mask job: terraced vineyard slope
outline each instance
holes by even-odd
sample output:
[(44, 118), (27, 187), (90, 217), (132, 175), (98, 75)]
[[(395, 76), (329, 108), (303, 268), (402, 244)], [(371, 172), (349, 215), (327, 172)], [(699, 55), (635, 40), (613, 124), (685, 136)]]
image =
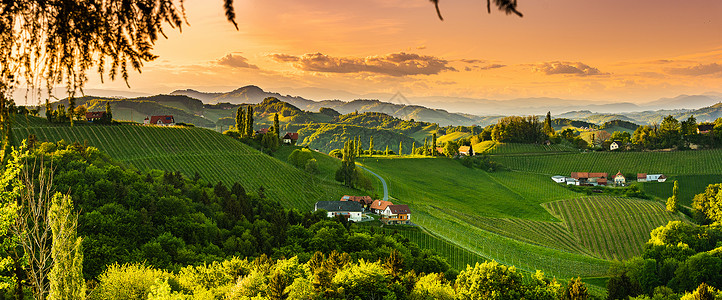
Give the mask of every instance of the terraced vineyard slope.
[(642, 245), (649, 240), (649, 233), (652, 229), (665, 225), (670, 221), (685, 220), (681, 215), (667, 212), (661, 203), (636, 199), (604, 196), (597, 196), (557, 201), (543, 204), (551, 213), (564, 220), (570, 230), (585, 248), (589, 249), (598, 257), (609, 259), (628, 259), (641, 253)]
[(76, 126), (49, 124), (38, 118), (20, 122), (12, 131), (16, 144), (33, 133), (40, 141), (60, 141), (86, 143), (106, 152), (115, 159), (141, 169), (157, 169), (169, 171), (179, 171), (192, 178), (197, 171), (204, 180), (214, 184), (219, 181), (229, 184), (238, 181), (250, 192), (255, 192), (263, 185), (267, 197), (278, 200), (288, 207), (295, 207), (302, 211), (311, 210), (316, 200), (336, 200), (345, 194), (357, 194), (359, 191), (349, 189), (335, 182), (318, 178), (281, 161), (268, 156), (233, 139), (211, 130), (196, 128), (174, 127), (167, 128), (151, 126), (129, 125), (90, 125)]

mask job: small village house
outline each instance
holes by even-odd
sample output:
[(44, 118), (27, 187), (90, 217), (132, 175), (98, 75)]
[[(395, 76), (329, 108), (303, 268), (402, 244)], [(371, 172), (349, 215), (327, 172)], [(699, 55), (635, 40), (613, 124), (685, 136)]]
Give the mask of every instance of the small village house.
[(470, 146), (463, 146), (459, 147), (458, 151), (460, 155), (471, 156), (475, 155), (472, 147)]
[(269, 128), (262, 128), (255, 132), (256, 135), (263, 134), (267, 134), (269, 132)]
[(626, 179), (623, 174), (622, 174), (620, 170), (615, 176), (614, 179), (614, 184), (617, 185), (623, 185), (626, 183)]
[(175, 124), (174, 117), (171, 115), (164, 115), (160, 116), (156, 116), (146, 117), (144, 120), (144, 125), (168, 126), (174, 126)]
[(106, 112), (104, 111), (98, 111), (94, 112), (86, 112), (86, 114), (85, 116), (87, 121), (94, 122), (102, 120), (105, 116)]
[(603, 172), (571, 172), (571, 178), (578, 181), (571, 183), (567, 180), (567, 184), (583, 185), (590, 185), (594, 186), (601, 185), (607, 185), (608, 179), (608, 174)]
[(286, 133), (283, 137), (282, 140), (284, 144), (293, 145), (295, 145), (299, 137), (298, 133), (294, 132), (288, 132), (290, 133)]
[(637, 181), (640, 182), (646, 182), (647, 180), (647, 174), (645, 173), (638, 173), (637, 176)]
[(442, 147), (436, 147), (436, 150), (439, 155), (444, 155), (444, 148)]
[(556, 175), (551, 177), (553, 181), (557, 182), (558, 183), (564, 183), (566, 178), (565, 176)]
[(622, 142), (617, 142), (615, 141), (610, 144), (610, 151), (616, 150), (619, 149), (620, 143)]
[(699, 124), (697, 127), (697, 133), (700, 134), (706, 134), (710, 132), (714, 128), (714, 124)]
[(386, 224), (409, 224), (411, 216), (410, 208), (406, 205), (388, 205), (382, 214), (381, 221)]
[(368, 209), (373, 202), (373, 199), (369, 196), (355, 196), (345, 195), (339, 200), (342, 201), (351, 201), (360, 203), (365, 209)]
[(327, 211), (327, 217), (331, 218), (338, 216), (344, 217), (350, 221), (358, 222), (362, 220), (363, 207), (360, 203), (351, 201), (319, 201), (315, 203), (314, 211), (323, 210)]
[(374, 200), (370, 207), (371, 211), (378, 214), (382, 214), (386, 209), (389, 205), (393, 205), (393, 203), (389, 201), (378, 200)]

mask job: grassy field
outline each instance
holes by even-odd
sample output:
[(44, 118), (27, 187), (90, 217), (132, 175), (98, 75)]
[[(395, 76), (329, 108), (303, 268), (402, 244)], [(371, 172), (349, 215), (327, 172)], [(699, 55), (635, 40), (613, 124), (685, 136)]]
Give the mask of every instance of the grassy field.
[(413, 209), (412, 220), (434, 234), (480, 256), (516, 266), (524, 270), (533, 271), (537, 269), (560, 277), (605, 275), (609, 262), (589, 256), (590, 251), (580, 246), (580, 242), (559, 219), (548, 212), (541, 204), (545, 202), (575, 198), (579, 195), (554, 183), (546, 176), (517, 172), (504, 172), (490, 173), (465, 167), (455, 160), (440, 158), (374, 158), (360, 158), (361, 163), (386, 179), (392, 199), (396, 203), (409, 204)]
[(547, 209), (559, 218), (564, 220), (569, 229), (585, 248), (589, 249), (598, 257), (608, 259), (627, 259), (640, 254), (644, 243), (649, 240), (649, 233), (652, 229), (665, 225), (670, 221), (685, 219), (679, 214), (674, 214), (667, 212), (661, 203), (650, 201), (626, 198), (601, 196), (574, 199), (557, 201), (543, 204)]
[[(40, 141), (60, 141), (86, 143), (106, 152), (115, 159), (141, 169), (158, 169), (170, 171), (180, 171), (191, 178), (197, 172), (210, 183), (221, 181), (227, 184), (238, 181), (250, 192), (256, 192), (262, 185), (268, 197), (279, 201), (288, 207), (295, 207), (302, 211), (311, 210), (315, 202), (321, 200), (336, 200), (345, 194), (357, 194), (362, 192), (347, 188), (333, 181), (313, 176), (288, 164), (257, 151), (231, 138), (207, 129), (175, 127), (168, 128), (133, 125), (81, 125), (73, 127), (67, 125), (47, 124), (43, 119), (32, 119), (16, 125), (13, 131), (16, 144), (31, 134), (35, 134)], [(325, 167), (325, 163), (321, 163), (321, 167)]]
[(625, 174), (647, 173), (652, 174), (662, 173), (669, 177), (665, 183), (650, 182), (640, 185), (644, 190), (654, 196), (665, 199), (671, 195), (673, 180), (679, 180), (680, 192), (680, 204), (691, 206), (693, 196), (704, 191), (705, 187), (709, 184), (722, 182), (722, 149), (709, 150), (680, 151), (668, 152), (603, 152), (556, 154), (503, 155), (493, 156), (494, 160), (511, 169), (521, 171), (540, 174), (569, 176), (570, 172), (605, 172), (613, 174), (619, 171)]
[(474, 145), (473, 144), (474, 151), (477, 153), (500, 155), (505, 154), (519, 154), (542, 153), (569, 152), (579, 152), (579, 150), (569, 146), (557, 144), (548, 145), (536, 144), (505, 143), (499, 143), (491, 141), (485, 141)]
[(444, 143), (448, 141), (452, 141), (460, 139), (465, 138), (471, 137), (473, 135), (471, 133), (459, 132), (454, 132), (438, 137), (436, 142), (440, 143)]

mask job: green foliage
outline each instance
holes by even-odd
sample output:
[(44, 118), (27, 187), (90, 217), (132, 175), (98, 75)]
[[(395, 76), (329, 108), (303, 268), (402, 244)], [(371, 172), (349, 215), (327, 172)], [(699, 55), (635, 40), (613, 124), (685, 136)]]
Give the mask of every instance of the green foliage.
[(540, 143), (544, 141), (545, 135), (542, 130), (542, 125), (535, 116), (522, 117), (514, 116), (501, 118), (493, 128), (492, 133), (493, 140), (497, 142), (508, 142), (531, 143)]
[(554, 129), (552, 126), (552, 121), (550, 112), (548, 112), (543, 123), (542, 129), (543, 133), (547, 135), (548, 136), (553, 136), (555, 133)]
[(476, 263), (474, 267), (470, 266), (460, 272), (456, 279), (457, 297), (461, 299), (522, 299), (523, 291), (522, 275), (516, 271), (515, 267), (509, 267), (493, 262)]
[(696, 195), (693, 200), (693, 207), (695, 210), (696, 218), (704, 224), (714, 222), (718, 222), (722, 221), (722, 184), (711, 184), (705, 188), (704, 192)]
[(156, 269), (139, 264), (119, 264), (115, 263), (109, 265), (105, 271), (98, 277), (98, 282), (97, 287), (91, 292), (91, 299), (106, 300), (145, 299), (154, 288), (158, 279), (165, 280), (171, 279), (175, 280), (174, 275), (168, 272)]
[(679, 203), (678, 194), (679, 190), (678, 183), (677, 181), (674, 181), (673, 193), (672, 196), (667, 199), (666, 206), (667, 211), (674, 213), (678, 211), (679, 207)]
[[(384, 150), (386, 146), (393, 148), (397, 147), (400, 142), (408, 145), (414, 142), (414, 139), (406, 135), (390, 130), (364, 127), (356, 125), (338, 124), (329, 124), (315, 123), (313, 124), (308, 124), (298, 130), (299, 135), (305, 138), (297, 143), (300, 146), (305, 146), (325, 152), (342, 148), (345, 141), (350, 141), (359, 139), (369, 146), (369, 150)], [(372, 137), (374, 141), (373, 149), (370, 147)]]
[(83, 277), (83, 261), (82, 238), (78, 237), (76, 233), (77, 227), (77, 216), (73, 211), (73, 203), (69, 196), (57, 193), (53, 196), (49, 212), (49, 225), (52, 229), (52, 250), (51, 250), (53, 265), (48, 277), (50, 284), (50, 288), (48, 299), (52, 300), (71, 299), (85, 299), (86, 293), (85, 283)]

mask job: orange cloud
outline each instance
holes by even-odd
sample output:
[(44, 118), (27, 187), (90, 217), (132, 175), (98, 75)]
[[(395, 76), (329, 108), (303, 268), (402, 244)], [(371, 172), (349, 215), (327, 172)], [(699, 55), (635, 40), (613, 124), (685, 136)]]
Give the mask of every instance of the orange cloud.
[(240, 68), (259, 69), (258, 66), (249, 63), (246, 57), (244, 57), (235, 53), (230, 53), (225, 56), (217, 60), (218, 64), (227, 66), (235, 68)]
[(690, 67), (676, 68), (671, 68), (667, 69), (668, 73), (675, 74), (691, 76), (709, 75), (716, 74), (722, 74), (722, 65), (717, 63), (713, 63), (709, 64), (699, 64), (695, 66)]
[(564, 74), (568, 75), (585, 76), (604, 75), (608, 75), (608, 73), (604, 73), (596, 68), (580, 62), (564, 62), (556, 61), (554, 62), (545, 62), (534, 66), (534, 70), (538, 72), (542, 72), (548, 75)]
[(285, 54), (273, 54), (269, 56), (275, 60), (281, 62), (293, 62), (295, 68), (305, 71), (336, 73), (373, 73), (398, 77), (412, 75), (429, 75), (438, 74), (444, 71), (458, 71), (450, 66), (448, 61), (437, 57), (410, 53), (401, 52), (380, 56), (356, 57), (335, 57), (319, 53), (311, 53), (300, 56), (296, 56)]

